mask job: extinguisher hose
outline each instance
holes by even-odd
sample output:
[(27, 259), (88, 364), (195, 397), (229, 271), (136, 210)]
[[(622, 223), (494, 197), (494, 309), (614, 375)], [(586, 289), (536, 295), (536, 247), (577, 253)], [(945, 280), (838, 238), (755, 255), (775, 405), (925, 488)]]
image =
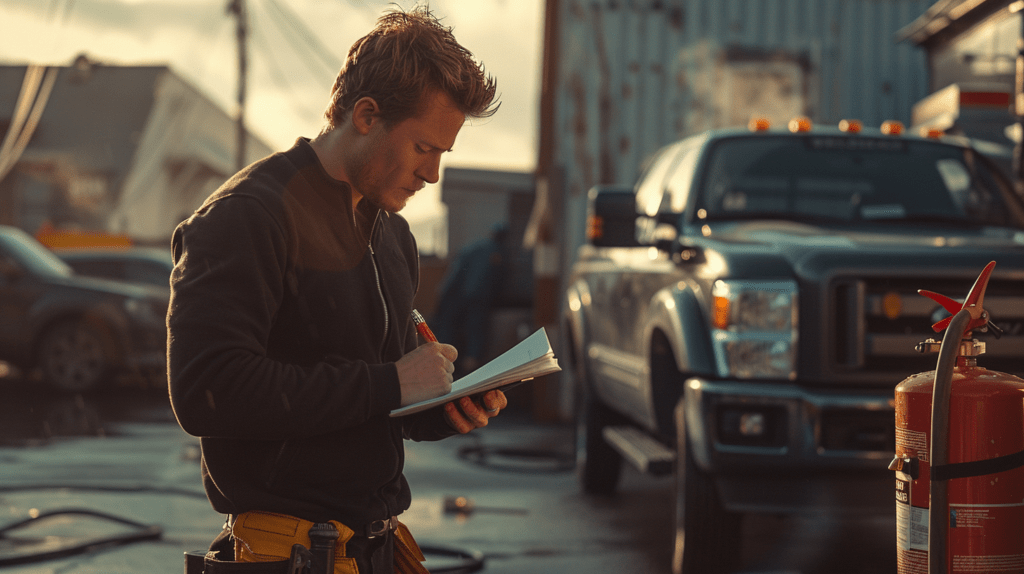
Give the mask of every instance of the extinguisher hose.
[[(949, 427), (949, 410), (952, 379), (963, 336), (971, 319), (969, 310), (960, 310), (952, 319), (947, 327), (940, 347), (933, 387), (931, 420), (929, 463), (931, 468), (947, 465), (948, 461)], [(929, 516), (928, 555), (929, 574), (947, 574), (946, 550), (948, 530), (948, 481), (930, 477), (929, 484), (930, 507)]]

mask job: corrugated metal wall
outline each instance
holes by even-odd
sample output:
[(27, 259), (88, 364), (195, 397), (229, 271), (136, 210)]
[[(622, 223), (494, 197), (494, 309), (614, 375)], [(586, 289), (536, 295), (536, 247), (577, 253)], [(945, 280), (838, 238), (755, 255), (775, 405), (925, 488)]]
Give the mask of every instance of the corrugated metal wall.
[(935, 0), (561, 0), (558, 4), (558, 82), (555, 88), (553, 165), (563, 173), (566, 259), (570, 261), (581, 239), (585, 191), (598, 183), (633, 183), (648, 155), (665, 143), (708, 128), (746, 122), (754, 108), (767, 107), (776, 117), (801, 110), (818, 123), (835, 123), (844, 118), (856, 118), (871, 126), (896, 118), (909, 125), (912, 104), (927, 95), (928, 83), (924, 51), (908, 42), (896, 44), (895, 32), (925, 12)]

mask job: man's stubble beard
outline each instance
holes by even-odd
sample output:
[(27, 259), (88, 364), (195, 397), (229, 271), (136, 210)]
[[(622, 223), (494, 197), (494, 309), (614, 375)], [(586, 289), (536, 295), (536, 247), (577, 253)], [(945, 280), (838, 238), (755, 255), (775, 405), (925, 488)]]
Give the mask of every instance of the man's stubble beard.
[[(387, 191), (385, 187), (387, 176), (379, 173), (372, 167), (373, 160), (381, 158), (385, 138), (387, 134), (387, 130), (381, 130), (373, 140), (368, 143), (367, 147), (357, 159), (356, 179), (351, 183), (354, 189), (365, 199), (378, 208), (388, 212), (396, 213), (407, 205), (408, 197), (399, 205), (392, 205), (387, 202), (388, 198)], [(385, 167), (391, 163), (384, 157)]]

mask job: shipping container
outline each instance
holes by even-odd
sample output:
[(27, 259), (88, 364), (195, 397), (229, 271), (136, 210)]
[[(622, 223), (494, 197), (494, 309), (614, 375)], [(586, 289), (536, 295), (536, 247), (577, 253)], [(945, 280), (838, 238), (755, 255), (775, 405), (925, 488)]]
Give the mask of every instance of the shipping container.
[(649, 156), (666, 143), (706, 129), (747, 124), (753, 115), (766, 116), (777, 126), (796, 116), (807, 116), (816, 123), (836, 124), (842, 119), (860, 119), (868, 127), (892, 118), (910, 124), (912, 106), (930, 92), (924, 50), (910, 42), (897, 42), (897, 32), (923, 14), (934, 0), (550, 0), (547, 65), (556, 67), (549, 89), (549, 111), (550, 147), (542, 146), (539, 176), (561, 203), (552, 210), (562, 218), (560, 268), (567, 268), (583, 238), (586, 190), (597, 184), (628, 184), (635, 180)]

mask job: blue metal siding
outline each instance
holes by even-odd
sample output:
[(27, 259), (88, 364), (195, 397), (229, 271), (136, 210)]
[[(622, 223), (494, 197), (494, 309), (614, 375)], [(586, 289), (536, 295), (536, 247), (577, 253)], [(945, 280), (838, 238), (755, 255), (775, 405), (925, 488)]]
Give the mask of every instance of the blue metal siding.
[(647, 157), (664, 144), (710, 127), (723, 127), (726, 115), (719, 100), (730, 89), (726, 58), (730, 51), (787, 61), (802, 69), (804, 110), (816, 123), (833, 124), (844, 118), (860, 119), (866, 125), (878, 125), (886, 119), (899, 119), (909, 126), (912, 105), (928, 94), (927, 67), (923, 50), (909, 42), (896, 43), (896, 32), (925, 12), (935, 0), (563, 0), (559, 5), (560, 46), (557, 52), (559, 76), (555, 100), (556, 141), (553, 161), (565, 174), (568, 259), (582, 240), (582, 229), (574, 212), (583, 212), (585, 191), (598, 183), (633, 183)]

